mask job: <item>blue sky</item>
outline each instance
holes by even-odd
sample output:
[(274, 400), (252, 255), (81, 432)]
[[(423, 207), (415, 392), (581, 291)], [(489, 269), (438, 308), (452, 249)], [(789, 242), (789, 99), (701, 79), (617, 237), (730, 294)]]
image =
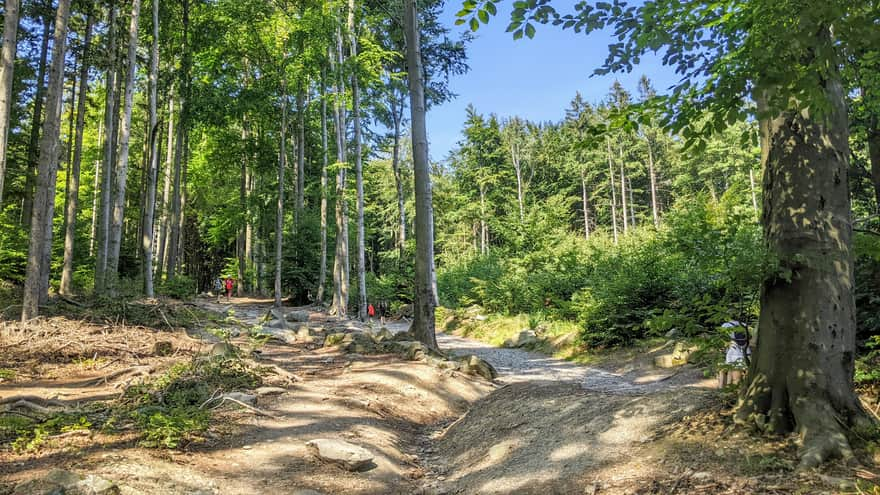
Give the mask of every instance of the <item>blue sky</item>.
[[(427, 117), (430, 153), (433, 160), (443, 160), (461, 138), (461, 130), (468, 104), (473, 104), (479, 113), (495, 113), (503, 117), (517, 115), (533, 121), (556, 121), (561, 119), (576, 91), (580, 91), (588, 103), (597, 103), (606, 96), (613, 81), (617, 78), (631, 93), (636, 93), (637, 82), (643, 73), (649, 76), (658, 92), (662, 92), (678, 79), (672, 70), (662, 66), (657, 58), (647, 56), (631, 74), (618, 74), (590, 78), (593, 69), (600, 66), (605, 59), (608, 44), (616, 40), (607, 33), (579, 34), (550, 25), (538, 26), (534, 39), (513, 40), (511, 34), (504, 31), (508, 23), (511, 1), (500, 4), (498, 15), (492, 18), (489, 24), (481, 26), (467, 49), (470, 70), (466, 75), (454, 77), (450, 82), (451, 90), (459, 95), (455, 100), (431, 109)], [(461, 8), (461, 0), (447, 0), (442, 20), (449, 26), (453, 26), (455, 13)], [(562, 11), (569, 1), (553, 2)], [(454, 26), (453, 33), (464, 31), (466, 26)]]

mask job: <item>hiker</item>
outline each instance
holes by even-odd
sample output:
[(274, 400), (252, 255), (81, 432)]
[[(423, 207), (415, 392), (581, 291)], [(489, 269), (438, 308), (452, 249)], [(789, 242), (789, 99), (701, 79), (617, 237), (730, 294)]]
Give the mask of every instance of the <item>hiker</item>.
[(233, 287), (234, 283), (232, 278), (231, 277), (226, 279), (225, 283), (226, 293), (227, 302), (230, 302)]
[(368, 306), (368, 312), (369, 320), (372, 324), (373, 317), (375, 316), (375, 309), (372, 303), (371, 302)]
[(221, 302), (222, 293), (223, 289), (223, 283), (222, 278), (218, 277), (214, 280), (213, 291), (217, 297), (217, 303)]
[(747, 326), (739, 321), (732, 320), (722, 324), (721, 329), (731, 330), (729, 336), (731, 339), (726, 352), (724, 365), (722, 369), (719, 373), (719, 387), (722, 388), (727, 385), (739, 383), (744, 375), (750, 363), (751, 350)]

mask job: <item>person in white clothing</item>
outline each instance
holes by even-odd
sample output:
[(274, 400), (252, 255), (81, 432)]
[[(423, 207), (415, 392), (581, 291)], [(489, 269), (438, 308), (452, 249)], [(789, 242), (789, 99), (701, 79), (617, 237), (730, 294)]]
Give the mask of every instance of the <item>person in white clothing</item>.
[(738, 383), (742, 378), (745, 371), (750, 363), (751, 351), (748, 333), (746, 325), (738, 321), (733, 320), (723, 323), (721, 328), (731, 330), (730, 335), (731, 340), (726, 352), (724, 369), (721, 370), (719, 376), (719, 387), (723, 388), (725, 385)]

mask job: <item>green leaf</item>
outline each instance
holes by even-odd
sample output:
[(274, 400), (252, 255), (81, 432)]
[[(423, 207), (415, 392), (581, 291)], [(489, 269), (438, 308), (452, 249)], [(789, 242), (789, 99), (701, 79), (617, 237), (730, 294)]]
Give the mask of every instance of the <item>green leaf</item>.
[(521, 39), (523, 35), (523, 30), (521, 29), (517, 29), (513, 34), (513, 39), (516, 40)]
[(489, 21), (489, 15), (487, 11), (485, 10), (479, 10), (477, 16), (478, 14), (479, 19), (482, 23), (487, 24)]
[(485, 5), (486, 12), (487, 11), (490, 15), (494, 15), (493, 16), (497, 14), (497, 10), (495, 4), (491, 2), (490, 2)]
[(472, 17), (469, 24), (471, 31), (475, 32), (477, 31), (479, 27), (479, 23), (476, 17)]
[(459, 18), (455, 20), (454, 25), (456, 25), (456, 26), (464, 24), (467, 20), (463, 18)]
[(526, 36), (531, 39), (533, 38), (535, 34), (535, 30), (534, 26), (530, 23), (527, 23), (525, 27), (525, 32)]

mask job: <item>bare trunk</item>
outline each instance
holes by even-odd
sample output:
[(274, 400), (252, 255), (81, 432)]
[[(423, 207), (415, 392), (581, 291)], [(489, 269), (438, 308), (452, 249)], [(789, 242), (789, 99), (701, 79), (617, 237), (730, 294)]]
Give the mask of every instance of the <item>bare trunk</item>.
[(414, 315), (412, 332), (419, 341), (432, 348), (438, 348), (435, 333), (435, 309), (433, 224), (432, 195), (426, 123), (426, 112), (417, 10), (415, 0), (404, 0), (404, 29), (406, 41), (406, 55), (410, 93), (416, 214), (415, 221), (416, 257)]
[(278, 178), (278, 191), (275, 232), (276, 236), (275, 243), (275, 270), (274, 293), (274, 305), (279, 308), (282, 302), (281, 297), (282, 253), (283, 231), (284, 176), (284, 171), (286, 164), (286, 145), (287, 117), (288, 107), (285, 81), (282, 85), (282, 116), (280, 132), (280, 144)]
[[(855, 306), (853, 292), (852, 224), (848, 189), (848, 126), (842, 86), (837, 75), (833, 73), (822, 83), (831, 110), (821, 118), (813, 114), (812, 109), (782, 112), (774, 118), (761, 122), (762, 160), (764, 167), (763, 225), (765, 242), (789, 276), (769, 276), (762, 285), (759, 341), (736, 415), (737, 421), (761, 425), (763, 429), (777, 433), (796, 431), (800, 434), (801, 466), (812, 467), (831, 457), (852, 457), (852, 452), (846, 437), (849, 427), (868, 425), (867, 416), (853, 390), (855, 343)], [(764, 99), (759, 98), (759, 111), (765, 110)]]
[[(89, 256), (95, 256), (95, 247), (96, 241), (99, 206), (101, 167), (101, 158), (96, 158), (94, 165), (94, 180), (93, 187), (92, 210), (91, 226), (90, 231)], [(105, 116), (102, 117), (99, 123), (97, 143), (102, 143), (103, 139), (103, 135)]]
[(631, 226), (636, 229), (637, 224), (634, 206), (633, 191), (631, 180), (627, 178), (627, 185), (629, 196), (630, 220)]
[(144, 292), (147, 297), (154, 297), (153, 276), (153, 230), (159, 157), (158, 136), (159, 132), (158, 121), (158, 87), (159, 41), (159, 0), (152, 0), (152, 21), (153, 27), (152, 36), (149, 84), (150, 95), (149, 108), (150, 130), (148, 135), (150, 147), (149, 156), (149, 167), (147, 171), (146, 202), (142, 224), (142, 270), (144, 282)]
[(78, 207), (83, 135), (85, 123), (86, 101), (88, 93), (89, 52), (92, 35), (93, 18), (91, 12), (87, 15), (86, 28), (81, 66), (79, 76), (80, 80), (79, 93), (76, 112), (76, 127), (73, 159), (70, 165), (70, 177), (67, 200), (63, 266), (60, 289), (60, 294), (69, 295), (73, 293), (72, 286), (74, 247), (76, 227), (76, 219)]
[(328, 155), (327, 105), (326, 102), (326, 69), (322, 69), (321, 90), (321, 121), (322, 143), (322, 170), (321, 174), (320, 235), (321, 246), (319, 279), (316, 297), (316, 303), (323, 303), (327, 274), (327, 209), (328, 205), (327, 198), (328, 175), (327, 170), (329, 160)]
[(626, 185), (626, 181), (624, 159), (622, 149), (620, 149), (620, 183), (621, 193), (622, 209), (623, 229), (623, 233), (627, 234), (629, 226), (628, 218), (627, 217), (628, 211)]
[[(345, 196), (347, 173), (345, 165), (346, 157), (345, 139), (346, 135), (346, 117), (342, 99), (344, 94), (344, 79), (340, 72), (337, 76), (337, 83), (336, 100), (334, 109), (336, 125), (337, 155), (337, 162), (341, 165), (336, 179), (336, 203), (335, 207), (336, 229), (336, 244), (333, 275), (334, 291), (330, 312), (340, 317), (347, 317), (349, 285), (349, 255), (347, 201)], [(336, 37), (336, 53), (338, 69), (341, 73), (344, 60), (342, 46), (342, 33), (337, 28)]]
[(2, 41), (2, 53), (0, 53), (0, 209), (2, 209), (5, 172), (6, 168), (8, 149), (8, 135), (11, 110), (14, 103), (12, 93), (14, 66), (17, 44), (17, 33), (19, 18), (19, 12), (20, 0), (5, 0), (4, 5), (4, 27)]
[(753, 170), (750, 165), (749, 173), (750, 185), (751, 198), (752, 200), (753, 210), (757, 215), (758, 210), (756, 190), (754, 174)]
[(54, 179), (57, 174), (59, 155), (59, 139), (61, 111), (61, 98), (63, 90), (63, 72), (66, 47), (67, 27), (69, 16), (70, 0), (59, 0), (55, 21), (55, 31), (51, 66), (49, 70), (49, 80), (47, 92), (47, 115), (40, 140), (40, 152), (30, 236), (26, 274), (22, 307), (22, 321), (28, 321), (38, 315), (38, 304), (42, 297), (40, 285), (41, 268), (45, 243), (51, 243), (51, 206), (54, 202)]
[(586, 172), (582, 170), (581, 174), (582, 190), (582, 207), (584, 219), (585, 235), (585, 239), (590, 239), (590, 227), (588, 203), (588, 198), (586, 178)]
[[(358, 307), (358, 315), (361, 321), (367, 321), (367, 304), (365, 254), (364, 198), (363, 181), (362, 150), (360, 103), (358, 70), (356, 66), (351, 76), (354, 136), (354, 160), (356, 179), (357, 209), (357, 256), (358, 296), (359, 300)], [(355, 0), (349, 0), (349, 12), (348, 17), (351, 59), (357, 61), (358, 48), (357, 31), (355, 21)]]
[(96, 294), (103, 294), (105, 289), (109, 235), (111, 190), (116, 141), (116, 110), (118, 97), (117, 90), (117, 80), (118, 76), (116, 54), (116, 26), (118, 14), (118, 9), (114, 3), (110, 8), (109, 18), (108, 51), (112, 59), (111, 66), (108, 70), (106, 80), (105, 121), (105, 133), (103, 147), (101, 173), (101, 193), (99, 219), (97, 237), (97, 248), (94, 290)]
[(129, 37), (127, 59), (127, 68), (122, 121), (120, 127), (120, 141), (119, 160), (116, 173), (116, 186), (110, 230), (110, 238), (107, 259), (107, 287), (110, 294), (115, 296), (118, 289), (118, 266), (122, 237), (127, 181), (134, 88), (135, 84), (134, 80), (136, 68), (136, 53), (138, 38), (138, 25), (141, 0), (133, 0), (129, 29)]
[(44, 101), (46, 70), (47, 66), (49, 42), (51, 34), (51, 19), (48, 15), (43, 19), (44, 23), (38, 70), (37, 85), (34, 100), (34, 109), (31, 124), (30, 140), (28, 149), (26, 178), (21, 221), (23, 226), (29, 227), (33, 214), (35, 176), (37, 169), (40, 133)]
[(480, 251), (482, 255), (488, 254), (488, 228), (486, 220), (485, 189), (485, 185), (480, 184), (479, 188), (480, 202)]
[(186, 151), (185, 144), (188, 124), (189, 72), (188, 36), (189, 22), (189, 0), (183, 0), (183, 27), (182, 66), (180, 86), (181, 93), (180, 98), (180, 116), (176, 133), (175, 144), (171, 216), (169, 229), (170, 233), (166, 250), (166, 277), (170, 279), (176, 273), (181, 235), (182, 207), (181, 171)]
[(305, 166), (305, 113), (306, 109), (305, 92), (301, 87), (297, 95), (297, 107), (298, 115), (297, 128), (298, 132), (297, 145), (297, 159), (296, 192), (295, 215), (295, 224), (298, 228), (302, 219), (304, 204), (304, 188)]
[(652, 141), (648, 138), (647, 142), (647, 146), (649, 165), (649, 170), (651, 193), (651, 201), (653, 221), (655, 227), (659, 228), (660, 223), (659, 216), (656, 179), (655, 166)]
[(397, 98), (397, 95), (393, 91), (391, 99), (391, 109), (393, 125), (392, 167), (395, 180), (397, 195), (399, 221), (397, 245), (398, 245), (398, 263), (402, 264), (405, 257), (406, 229), (406, 220), (405, 201), (403, 180), (400, 162), (400, 146), (402, 114), (404, 106)]
[[(244, 283), (246, 278), (247, 258), (246, 253), (247, 227), (249, 223), (248, 218), (248, 204), (247, 200), (248, 188), (247, 155), (246, 152), (242, 158), (241, 166), (240, 189), (239, 205), (240, 211), (243, 216), (243, 220), (237, 241), (238, 267), (238, 274), (237, 295), (241, 298), (244, 294)], [(249, 137), (247, 121), (245, 117), (242, 127), (242, 142), (247, 144)]]
[(615, 246), (618, 242), (618, 230), (616, 204), (615, 181), (613, 167), (613, 161), (610, 141), (606, 139), (607, 149), (607, 153), (609, 168), (609, 179), (611, 195), (611, 213), (613, 229), (613, 238)]
[(173, 88), (169, 100), (168, 124), (164, 178), (164, 183), (162, 201), (162, 211), (159, 223), (157, 265), (155, 272), (157, 278), (161, 280), (167, 257), (167, 251), (166, 249), (168, 228), (170, 219), (170, 211), (169, 204), (171, 189), (174, 149), (174, 105)]
[[(880, 123), (878, 123), (878, 118), (875, 113), (869, 120), (867, 128), (867, 140), (872, 181), (874, 186), (875, 192), (876, 207), (878, 212), (880, 212)], [(870, 92), (863, 91), (863, 99), (868, 98)]]

